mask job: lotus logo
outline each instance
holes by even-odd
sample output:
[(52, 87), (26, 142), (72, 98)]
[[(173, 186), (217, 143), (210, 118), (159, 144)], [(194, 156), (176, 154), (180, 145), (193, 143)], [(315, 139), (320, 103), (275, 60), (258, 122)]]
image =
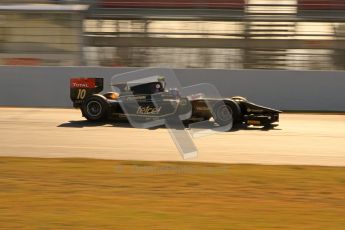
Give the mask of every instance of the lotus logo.
[(155, 115), (159, 114), (162, 107), (157, 107), (157, 108), (149, 106), (144, 107), (140, 106), (139, 105), (137, 112), (137, 114), (148, 115)]

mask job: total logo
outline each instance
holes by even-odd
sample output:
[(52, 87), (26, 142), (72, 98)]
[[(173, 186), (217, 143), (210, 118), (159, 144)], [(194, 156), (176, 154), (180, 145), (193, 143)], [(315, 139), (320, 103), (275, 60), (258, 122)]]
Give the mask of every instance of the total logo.
[(81, 78), (77, 78), (75, 79), (71, 79), (71, 88), (96, 88), (96, 84), (95, 80), (90, 78), (91, 79), (85, 78), (87, 79)]
[(76, 82), (72, 83), (72, 87), (79, 88), (89, 88), (89, 85), (86, 83), (74, 83)]
[(137, 112), (137, 114), (148, 115), (155, 115), (159, 114), (162, 108), (163, 107), (157, 107), (157, 108), (149, 106), (144, 106), (146, 107), (139, 106)]

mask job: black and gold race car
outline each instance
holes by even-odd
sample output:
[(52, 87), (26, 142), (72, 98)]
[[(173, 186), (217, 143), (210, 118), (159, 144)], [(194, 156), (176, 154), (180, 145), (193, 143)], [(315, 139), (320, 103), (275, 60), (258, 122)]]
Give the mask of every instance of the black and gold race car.
[(83, 116), (90, 121), (117, 120), (133, 120), (143, 122), (168, 119), (177, 117), (185, 122), (192, 122), (208, 120), (213, 118), (216, 124), (223, 126), (229, 124), (242, 124), (267, 127), (277, 125), (281, 111), (258, 105), (248, 101), (246, 98), (237, 96), (230, 98), (208, 98), (201, 95), (196, 95), (181, 96), (179, 91), (175, 89), (165, 89), (165, 83), (164, 79), (158, 79), (154, 81), (135, 83), (122, 83), (114, 85), (117, 91), (99, 94), (103, 89), (103, 78), (72, 78), (70, 82), (70, 96), (75, 108), (80, 108)]

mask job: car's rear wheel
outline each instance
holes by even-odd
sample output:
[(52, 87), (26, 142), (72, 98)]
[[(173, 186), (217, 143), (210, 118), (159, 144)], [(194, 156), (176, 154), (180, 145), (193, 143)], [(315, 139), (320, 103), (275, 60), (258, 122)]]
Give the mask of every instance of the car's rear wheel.
[(108, 117), (109, 109), (109, 105), (105, 98), (100, 95), (94, 95), (85, 100), (81, 107), (83, 115), (87, 120), (92, 121), (103, 121)]

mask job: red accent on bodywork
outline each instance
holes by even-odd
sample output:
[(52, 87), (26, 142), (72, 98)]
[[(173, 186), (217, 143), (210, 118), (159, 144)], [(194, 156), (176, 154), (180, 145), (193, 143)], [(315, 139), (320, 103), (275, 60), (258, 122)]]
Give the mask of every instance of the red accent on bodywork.
[(96, 79), (92, 78), (74, 78), (70, 80), (70, 87), (73, 88), (96, 88)]

